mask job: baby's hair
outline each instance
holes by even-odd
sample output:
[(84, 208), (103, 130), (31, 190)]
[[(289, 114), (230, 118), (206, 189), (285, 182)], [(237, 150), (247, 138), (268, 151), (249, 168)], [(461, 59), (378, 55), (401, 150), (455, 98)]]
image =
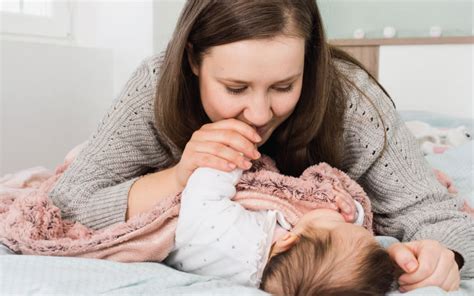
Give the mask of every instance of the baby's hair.
[(386, 250), (375, 241), (370, 241), (359, 239), (351, 244), (350, 249), (340, 252), (341, 248), (335, 247), (339, 242), (332, 232), (327, 230), (316, 230), (308, 229), (299, 237), (297, 242), (290, 249), (271, 258), (264, 270), (261, 282), (260, 288), (274, 295), (323, 295), (327, 296), (358, 295), (383, 295), (390, 290), (392, 285), (400, 270), (390, 257)]

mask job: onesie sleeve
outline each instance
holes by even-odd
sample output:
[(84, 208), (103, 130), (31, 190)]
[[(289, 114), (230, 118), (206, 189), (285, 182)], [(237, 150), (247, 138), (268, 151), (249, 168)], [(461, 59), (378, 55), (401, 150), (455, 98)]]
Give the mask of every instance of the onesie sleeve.
[(277, 219), (267, 211), (248, 211), (238, 203), (231, 200), (236, 192), (236, 185), (242, 173), (240, 169), (229, 172), (224, 172), (209, 168), (198, 168), (191, 175), (181, 197), (181, 205), (175, 235), (175, 245), (173, 250), (167, 258), (165, 263), (184, 271), (205, 275), (211, 275), (229, 279), (237, 283), (258, 287), (259, 276), (258, 272), (262, 262), (266, 262), (266, 256)]
[(354, 200), (355, 206), (356, 204), (357, 213), (357, 217), (355, 222), (353, 223), (356, 225), (362, 226), (364, 221), (364, 210), (362, 206), (358, 201)]
[(209, 222), (213, 220), (218, 224), (219, 215), (231, 208), (237, 207), (236, 211), (246, 211), (239, 204), (231, 200), (236, 193), (236, 185), (242, 174), (242, 169), (236, 169), (230, 172), (227, 172), (205, 167), (199, 167), (190, 176), (181, 196), (181, 204), (179, 218), (178, 222), (177, 237), (181, 235), (181, 229), (188, 229), (205, 220)]

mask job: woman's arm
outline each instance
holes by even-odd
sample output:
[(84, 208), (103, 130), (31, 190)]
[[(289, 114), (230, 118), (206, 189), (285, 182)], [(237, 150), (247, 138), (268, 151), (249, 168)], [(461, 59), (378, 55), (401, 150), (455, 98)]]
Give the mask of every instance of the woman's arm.
[[(462, 201), (449, 195), (447, 189), (438, 182), (430, 166), (424, 157), (415, 138), (410, 133), (389, 99), (377, 85), (365, 72), (356, 67), (341, 65), (342, 69), (361, 90), (367, 94), (383, 117), (384, 124), (380, 122), (376, 109), (359, 92), (352, 90), (348, 101), (344, 129), (345, 152), (343, 166), (344, 171), (362, 185), (372, 202), (375, 229), (378, 233), (395, 237), (404, 242), (419, 240), (436, 240), (447, 248), (460, 254), (464, 260), (464, 265), (461, 270), (461, 276), (466, 277), (474, 277), (474, 221), (467, 213), (461, 211)], [(388, 133), (385, 152), (379, 157), (384, 145), (384, 132)]]
[[(129, 190), (139, 177), (153, 170), (169, 167), (170, 161), (170, 154), (165, 141), (160, 138), (153, 125), (153, 111), (155, 87), (159, 64), (159, 57), (153, 57), (142, 62), (132, 75), (101, 121), (96, 130), (89, 138), (87, 144), (57, 182), (49, 194), (54, 204), (61, 209), (63, 218), (77, 221), (95, 229), (99, 229), (116, 223), (125, 221)], [(155, 194), (160, 194), (160, 189), (156, 188)]]
[(136, 215), (150, 210), (159, 200), (169, 196), (175, 195), (183, 190), (182, 186), (179, 183), (175, 175), (175, 166), (164, 170), (146, 175), (134, 182), (128, 194), (128, 205), (126, 215), (126, 220), (128, 220)]

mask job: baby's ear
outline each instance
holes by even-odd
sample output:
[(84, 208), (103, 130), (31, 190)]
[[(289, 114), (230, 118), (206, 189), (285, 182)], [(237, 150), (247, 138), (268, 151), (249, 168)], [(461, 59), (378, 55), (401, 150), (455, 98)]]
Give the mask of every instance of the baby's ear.
[(270, 258), (281, 253), (285, 252), (291, 248), (298, 240), (299, 238), (300, 237), (290, 232), (273, 243), (269, 257)]
[(286, 234), (281, 238), (275, 242), (275, 250), (279, 253), (284, 252), (291, 248), (297, 242), (299, 237), (296, 235), (290, 232)]

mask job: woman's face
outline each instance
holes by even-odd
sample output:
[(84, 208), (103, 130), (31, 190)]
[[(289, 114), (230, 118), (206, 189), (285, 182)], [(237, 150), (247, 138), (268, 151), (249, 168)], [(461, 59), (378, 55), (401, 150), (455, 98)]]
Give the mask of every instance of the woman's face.
[(305, 39), (280, 35), (272, 39), (246, 40), (213, 47), (204, 55), (199, 69), (192, 67), (195, 75), (199, 77), (200, 94), (203, 107), (212, 122), (233, 118), (240, 120), (256, 128), (262, 139), (258, 146), (263, 144), (283, 121), (289, 117), (298, 102), (301, 93), (304, 65)]

